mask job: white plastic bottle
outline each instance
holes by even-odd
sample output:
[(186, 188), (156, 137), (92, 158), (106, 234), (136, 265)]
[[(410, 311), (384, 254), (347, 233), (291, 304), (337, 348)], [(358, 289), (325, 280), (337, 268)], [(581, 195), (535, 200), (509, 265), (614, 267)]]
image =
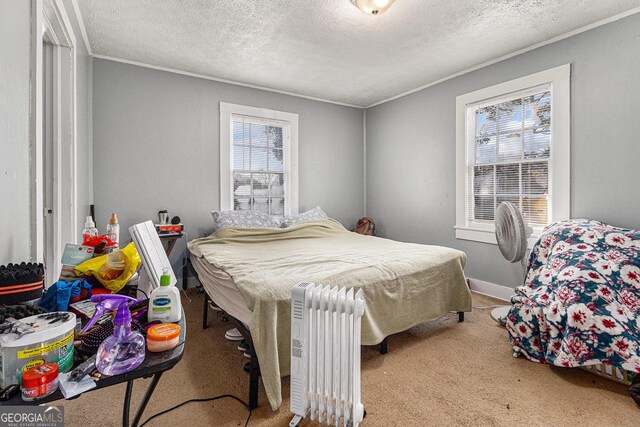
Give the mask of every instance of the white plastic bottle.
[(98, 231), (96, 227), (92, 217), (91, 216), (87, 216), (85, 222), (85, 227), (83, 231), (82, 230), (83, 240), (85, 240), (88, 238), (94, 237), (98, 236)]
[(182, 313), (180, 295), (179, 291), (176, 287), (171, 285), (171, 277), (168, 273), (168, 269), (164, 269), (160, 281), (160, 286), (152, 291), (149, 297), (148, 316), (149, 322), (157, 320), (164, 322), (178, 322), (181, 318)]
[(108, 238), (119, 245), (119, 230), (120, 232), (119, 226), (118, 219), (115, 213), (113, 211), (107, 224), (106, 233)]

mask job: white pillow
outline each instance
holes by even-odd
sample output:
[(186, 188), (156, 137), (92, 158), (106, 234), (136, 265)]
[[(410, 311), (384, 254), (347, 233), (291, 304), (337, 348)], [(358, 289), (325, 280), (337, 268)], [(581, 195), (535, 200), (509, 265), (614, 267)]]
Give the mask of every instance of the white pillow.
[(296, 215), (288, 215), (283, 217), (282, 222), (282, 228), (286, 228), (291, 226), (297, 224), (305, 222), (327, 219), (328, 217), (322, 210), (319, 206), (312, 209), (303, 213)]
[(243, 210), (241, 211), (213, 211), (211, 212), (214, 222), (214, 230), (217, 230), (227, 228), (235, 228), (239, 227), (244, 228), (280, 228), (280, 222), (277, 218), (262, 212)]

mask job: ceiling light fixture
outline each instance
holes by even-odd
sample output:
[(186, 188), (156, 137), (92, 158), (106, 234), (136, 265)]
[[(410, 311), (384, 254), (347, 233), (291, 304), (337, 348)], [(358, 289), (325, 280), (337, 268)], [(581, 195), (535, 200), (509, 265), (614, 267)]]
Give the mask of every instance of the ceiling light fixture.
[(394, 0), (350, 0), (355, 5), (362, 11), (367, 14), (372, 15), (377, 15), (386, 11), (390, 7)]

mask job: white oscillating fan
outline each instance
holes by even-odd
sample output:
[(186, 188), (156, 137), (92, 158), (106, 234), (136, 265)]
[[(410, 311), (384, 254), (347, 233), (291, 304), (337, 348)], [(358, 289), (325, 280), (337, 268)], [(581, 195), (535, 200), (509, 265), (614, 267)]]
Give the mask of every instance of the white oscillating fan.
[[(502, 202), (497, 209), (495, 217), (495, 234), (497, 243), (500, 251), (506, 260), (512, 263), (521, 262), (524, 276), (526, 273), (526, 259), (528, 239), (534, 229), (528, 227), (519, 208), (511, 202)], [(495, 320), (504, 325), (510, 306), (506, 305), (492, 309), (491, 315)]]

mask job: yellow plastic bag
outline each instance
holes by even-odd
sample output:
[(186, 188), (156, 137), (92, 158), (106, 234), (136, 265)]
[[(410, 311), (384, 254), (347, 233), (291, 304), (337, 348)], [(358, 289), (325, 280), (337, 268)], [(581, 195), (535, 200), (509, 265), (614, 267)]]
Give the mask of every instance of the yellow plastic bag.
[(75, 267), (74, 272), (79, 275), (93, 275), (105, 288), (115, 292), (120, 291), (138, 269), (141, 263), (141, 259), (133, 242), (120, 250), (88, 260)]

